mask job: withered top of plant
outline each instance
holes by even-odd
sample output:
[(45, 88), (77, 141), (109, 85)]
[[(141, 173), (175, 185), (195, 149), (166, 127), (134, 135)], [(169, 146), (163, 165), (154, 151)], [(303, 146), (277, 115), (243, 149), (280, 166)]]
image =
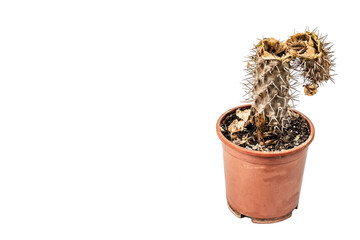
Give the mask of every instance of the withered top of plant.
[[(289, 38), (285, 43), (272, 38), (263, 38), (256, 46), (256, 51), (258, 56), (265, 60), (278, 60), (284, 62), (295, 61), (294, 68), (301, 68), (300, 70), (304, 78), (308, 83), (304, 85), (304, 90), (305, 94), (311, 96), (315, 94), (320, 83), (332, 80), (330, 75), (331, 67), (335, 65), (330, 58), (331, 53), (330, 48), (328, 43), (323, 43), (315, 32), (306, 31), (305, 33), (297, 33), (289, 37)], [(316, 60), (311, 63), (313, 67), (306, 66), (306, 61)]]
[(257, 50), (259, 55), (264, 59), (269, 60), (277, 60), (286, 61), (288, 58), (287, 47), (286, 43), (281, 42), (273, 38), (266, 38), (262, 40), (261, 40), (257, 46)]
[(322, 45), (317, 35), (313, 32), (308, 32), (304, 33), (298, 33), (291, 36), (286, 42), (290, 56), (295, 57), (297, 57), (305, 59), (313, 59), (320, 58), (324, 55), (324, 50), (321, 45)]

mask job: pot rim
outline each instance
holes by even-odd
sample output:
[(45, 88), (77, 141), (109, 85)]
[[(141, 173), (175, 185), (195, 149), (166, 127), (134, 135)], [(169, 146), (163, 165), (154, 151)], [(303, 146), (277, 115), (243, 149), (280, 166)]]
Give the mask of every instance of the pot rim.
[(308, 147), (311, 142), (313, 141), (315, 133), (315, 130), (313, 124), (308, 117), (307, 117), (302, 113), (294, 109), (289, 109), (292, 111), (296, 113), (300, 114), (305, 118), (309, 125), (310, 129), (310, 134), (308, 138), (305, 142), (298, 146), (294, 148), (287, 150), (272, 152), (264, 152), (253, 150), (252, 150), (236, 145), (230, 141), (226, 138), (225, 137), (220, 130), (220, 124), (222, 120), (225, 116), (226, 115), (235, 110), (239, 108), (248, 108), (252, 105), (250, 104), (244, 104), (246, 105), (241, 105), (230, 109), (221, 115), (218, 120), (216, 126), (216, 131), (218, 136), (222, 142), (224, 144), (234, 150), (240, 152), (255, 156), (262, 157), (279, 157), (293, 154), (302, 150)]

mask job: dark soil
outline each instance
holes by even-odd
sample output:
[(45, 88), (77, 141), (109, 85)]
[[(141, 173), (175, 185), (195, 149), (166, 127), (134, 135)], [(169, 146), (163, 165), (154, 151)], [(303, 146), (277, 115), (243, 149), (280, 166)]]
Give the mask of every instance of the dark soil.
[(256, 131), (255, 126), (251, 125), (246, 126), (243, 131), (235, 133), (231, 136), (231, 134), (228, 130), (228, 126), (236, 119), (240, 121), (241, 120), (236, 114), (236, 110), (235, 110), (224, 117), (223, 121), (221, 122), (220, 127), (221, 131), (226, 138), (230, 141), (239, 146), (254, 150), (268, 152), (280, 151), (285, 150), (291, 149), (295, 147), (300, 145), (307, 140), (310, 134), (310, 129), (308, 124), (306, 120), (302, 115), (290, 112), (289, 122), (284, 128), (282, 133), (276, 136), (270, 136), (264, 139), (264, 141), (270, 143), (265, 145), (263, 144), (259, 144), (256, 137), (254, 137)]

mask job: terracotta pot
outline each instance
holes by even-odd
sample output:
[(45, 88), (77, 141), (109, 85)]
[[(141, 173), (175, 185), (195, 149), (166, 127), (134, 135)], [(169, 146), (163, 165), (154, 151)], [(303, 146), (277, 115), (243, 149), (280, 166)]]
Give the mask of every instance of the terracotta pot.
[(241, 217), (247, 216), (251, 218), (254, 223), (271, 223), (281, 221), (290, 217), (293, 211), (298, 205), (305, 163), (308, 147), (314, 137), (314, 127), (311, 121), (305, 116), (296, 110), (291, 110), (302, 115), (307, 120), (311, 132), (309, 137), (304, 143), (297, 147), (289, 150), (274, 152), (263, 152), (247, 149), (234, 144), (224, 137), (220, 130), (220, 124), (223, 118), (231, 112), (239, 108), (249, 108), (251, 105), (244, 105), (229, 110), (222, 115), (217, 122), (216, 130), (218, 136), (222, 142), (224, 162), (227, 201), (230, 209), (236, 216)]

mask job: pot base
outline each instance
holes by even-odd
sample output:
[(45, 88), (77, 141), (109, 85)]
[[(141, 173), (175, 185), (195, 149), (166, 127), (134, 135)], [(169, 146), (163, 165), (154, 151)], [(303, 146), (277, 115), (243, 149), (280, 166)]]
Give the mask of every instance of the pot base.
[[(262, 224), (274, 223), (282, 221), (287, 219), (291, 217), (292, 215), (292, 211), (289, 213), (283, 216), (274, 218), (263, 219), (257, 218), (253, 218), (249, 216), (247, 216), (238, 212), (231, 208), (231, 207), (228, 202), (227, 204), (229, 209), (233, 214), (239, 218), (247, 217), (250, 218), (253, 223)], [(294, 208), (297, 209), (297, 208), (298, 207)]]

